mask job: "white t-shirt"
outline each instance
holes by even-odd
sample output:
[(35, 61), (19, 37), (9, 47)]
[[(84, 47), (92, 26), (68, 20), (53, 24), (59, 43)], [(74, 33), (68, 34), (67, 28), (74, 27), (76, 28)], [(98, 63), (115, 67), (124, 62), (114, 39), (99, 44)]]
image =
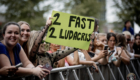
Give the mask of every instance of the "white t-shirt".
[[(82, 52), (78, 51), (79, 59), (79, 60), (83, 61), (81, 60), (86, 60), (84, 54)], [(70, 56), (72, 56), (74, 59), (74, 53), (71, 53)]]

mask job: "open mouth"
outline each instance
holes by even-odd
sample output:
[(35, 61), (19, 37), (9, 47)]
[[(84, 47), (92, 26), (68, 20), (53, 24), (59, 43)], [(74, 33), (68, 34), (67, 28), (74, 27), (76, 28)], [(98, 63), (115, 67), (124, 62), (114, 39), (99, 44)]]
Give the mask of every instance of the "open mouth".
[(11, 38), (9, 39), (11, 42), (15, 42), (16, 40), (16, 38)]
[(28, 36), (22, 36), (23, 39), (28, 39)]

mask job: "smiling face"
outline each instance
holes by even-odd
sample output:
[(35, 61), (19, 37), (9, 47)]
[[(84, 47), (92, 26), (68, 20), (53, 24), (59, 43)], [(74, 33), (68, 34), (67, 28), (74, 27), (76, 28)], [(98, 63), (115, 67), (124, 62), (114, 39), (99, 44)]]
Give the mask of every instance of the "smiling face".
[(108, 45), (111, 49), (112, 48), (115, 46), (116, 42), (114, 35), (113, 37), (112, 35), (108, 41)]
[(19, 27), (16, 25), (10, 24), (12, 25), (7, 26), (7, 27), (4, 34), (3, 35), (4, 40), (6, 44), (6, 45), (11, 46), (15, 46), (19, 40), (20, 34)]
[(27, 24), (23, 24), (19, 27), (21, 27), (21, 35), (20, 40), (21, 42), (25, 42), (28, 41), (28, 40), (30, 36), (30, 28)]

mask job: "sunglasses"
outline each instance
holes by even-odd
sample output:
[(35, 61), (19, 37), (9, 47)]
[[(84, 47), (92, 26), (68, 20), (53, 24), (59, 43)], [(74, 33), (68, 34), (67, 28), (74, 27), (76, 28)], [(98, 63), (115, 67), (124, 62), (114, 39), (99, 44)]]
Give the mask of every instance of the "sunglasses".
[(127, 41), (130, 41), (130, 39), (127, 39)]
[(140, 38), (136, 38), (136, 40), (140, 40)]
[(44, 40), (43, 39), (41, 43), (44, 43), (45, 41), (46, 44), (50, 42), (47, 42)]

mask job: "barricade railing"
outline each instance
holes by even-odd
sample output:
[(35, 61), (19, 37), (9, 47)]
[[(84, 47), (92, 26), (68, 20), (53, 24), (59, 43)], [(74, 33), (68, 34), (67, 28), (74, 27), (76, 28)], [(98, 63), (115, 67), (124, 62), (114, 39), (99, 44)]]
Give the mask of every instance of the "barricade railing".
[[(46, 79), (47, 80), (49, 79), (50, 80), (127, 80), (127, 75), (130, 73), (134, 73), (136, 77), (136, 80), (140, 80), (140, 63), (138, 59), (132, 59), (131, 58), (130, 63), (129, 65), (122, 64), (124, 63), (122, 62), (120, 67), (116, 67), (115, 65), (111, 63), (106, 65), (101, 65), (98, 63), (96, 63), (98, 67), (99, 72), (97, 74), (94, 70), (93, 72), (89, 66), (82, 65), (78, 65), (66, 67), (56, 68), (52, 69), (51, 74), (48, 79)], [(57, 74), (58, 73), (60, 74)], [(67, 74), (68, 73), (70, 74)]]
[(140, 63), (138, 59), (132, 59), (131, 58), (130, 63), (129, 65), (124, 65), (126, 64), (121, 63), (120, 67), (116, 67), (115, 65), (111, 63), (106, 65), (100, 65), (100, 64), (96, 62), (96, 63), (98, 67), (99, 72), (98, 73), (93, 70), (92, 71), (92, 67), (84, 65), (78, 65), (65, 67), (55, 68), (52, 69), (51, 74), (50, 74), (45, 78), (43, 79), (46, 80), (128, 80), (126, 79), (128, 74), (130, 73), (134, 73), (136, 76), (136, 80), (140, 80)]

